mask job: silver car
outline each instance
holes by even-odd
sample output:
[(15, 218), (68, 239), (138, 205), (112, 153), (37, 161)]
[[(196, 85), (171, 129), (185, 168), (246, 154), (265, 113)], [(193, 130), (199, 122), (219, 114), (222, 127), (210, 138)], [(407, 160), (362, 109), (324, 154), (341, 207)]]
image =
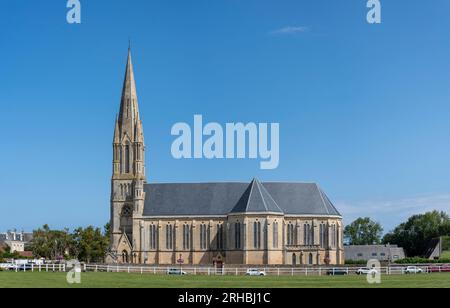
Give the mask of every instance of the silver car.
[(248, 269), (246, 273), (246, 276), (266, 276), (266, 275), (265, 271), (261, 271), (257, 269)]
[(374, 268), (362, 267), (364, 268), (359, 268), (356, 272), (357, 275), (373, 275), (378, 273), (378, 271)]

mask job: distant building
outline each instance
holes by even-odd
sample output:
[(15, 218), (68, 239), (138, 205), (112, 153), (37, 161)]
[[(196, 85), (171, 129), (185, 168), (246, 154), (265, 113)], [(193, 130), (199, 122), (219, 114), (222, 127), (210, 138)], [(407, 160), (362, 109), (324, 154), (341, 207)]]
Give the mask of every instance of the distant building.
[(436, 260), (442, 258), (444, 253), (450, 251), (450, 237), (448, 236), (443, 236), (441, 237), (432, 239), (428, 245), (427, 249), (424, 255), (424, 257), (429, 259), (432, 260)]
[(346, 260), (358, 261), (361, 260), (367, 261), (371, 259), (376, 259), (380, 261), (388, 261), (392, 262), (406, 258), (405, 257), (404, 249), (395, 245), (349, 245), (344, 247), (345, 256)]
[(4, 242), (10, 249), (10, 250), (12, 253), (17, 252), (24, 252), (25, 250), (25, 243), (20, 241), (6, 241)]
[(25, 245), (32, 240), (33, 236), (32, 233), (20, 232), (15, 231), (17, 230), (10, 230), (4, 233), (0, 233), (0, 244), (6, 245), (10, 248), (11, 252), (24, 252), (25, 250)]

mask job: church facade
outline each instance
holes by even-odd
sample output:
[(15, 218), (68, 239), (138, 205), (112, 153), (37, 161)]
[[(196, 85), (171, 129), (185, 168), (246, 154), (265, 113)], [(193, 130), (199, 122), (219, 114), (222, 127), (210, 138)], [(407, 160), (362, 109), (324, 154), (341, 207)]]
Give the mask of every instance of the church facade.
[(111, 184), (111, 245), (106, 262), (111, 263), (167, 265), (173, 264), (214, 265), (232, 264), (239, 265), (305, 265), (344, 264), (342, 217), (319, 186), (313, 183), (296, 183), (264, 182), (254, 179), (250, 182), (204, 183), (175, 183), (155, 184), (146, 182), (144, 133), (140, 115), (131, 54), (129, 49), (119, 113), (115, 125), (113, 143), (113, 172)]

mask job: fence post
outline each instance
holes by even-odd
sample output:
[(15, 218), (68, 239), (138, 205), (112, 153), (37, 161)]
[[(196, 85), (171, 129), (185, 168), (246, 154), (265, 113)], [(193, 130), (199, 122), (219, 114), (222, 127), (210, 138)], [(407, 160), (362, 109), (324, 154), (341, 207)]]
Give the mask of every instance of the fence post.
[(31, 264), (31, 269), (33, 273), (34, 271), (34, 264)]
[(39, 269), (39, 272), (41, 272), (41, 264), (38, 265)]
[(48, 272), (48, 264), (46, 264), (46, 272)]
[(238, 268), (236, 268), (236, 276), (238, 276)]
[(277, 271), (277, 275), (280, 276), (280, 268), (278, 266)]
[(141, 276), (143, 273), (143, 267), (141, 267)]

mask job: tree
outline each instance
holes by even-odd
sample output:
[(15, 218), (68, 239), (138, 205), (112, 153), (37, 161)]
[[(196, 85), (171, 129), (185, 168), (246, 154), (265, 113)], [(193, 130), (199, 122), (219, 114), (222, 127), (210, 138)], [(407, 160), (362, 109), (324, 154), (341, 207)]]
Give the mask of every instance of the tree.
[(51, 230), (47, 224), (33, 232), (33, 239), (29, 246), (35, 257), (42, 257), (48, 259), (54, 260), (66, 257), (70, 252), (73, 248), (74, 244), (72, 236), (70, 234), (68, 229), (61, 230)]
[(75, 247), (76, 254), (75, 255), (80, 261), (91, 262), (103, 262), (105, 254), (108, 248), (109, 244), (109, 238), (103, 234), (100, 229), (90, 226), (84, 229), (80, 227), (75, 230), (73, 234), (73, 238), (76, 244)]
[(441, 236), (450, 235), (450, 216), (444, 212), (432, 211), (424, 214), (411, 216), (408, 220), (397, 227), (383, 238), (383, 242), (386, 243), (396, 244), (403, 248), (408, 256), (422, 256), (424, 255), (431, 240)]
[(344, 235), (350, 239), (352, 245), (367, 245), (378, 244), (381, 242), (381, 238), (383, 230), (382, 226), (378, 223), (374, 221), (367, 217), (363, 218), (359, 218), (354, 221), (349, 225), (345, 226)]
[(71, 257), (79, 259), (80, 261), (93, 262), (102, 262), (109, 246), (110, 224), (104, 225), (104, 234), (101, 229), (90, 226), (86, 228), (79, 227), (70, 234), (69, 229), (59, 230), (51, 230), (49, 226), (45, 225), (41, 228), (33, 232), (33, 239), (29, 246), (35, 257), (43, 257), (52, 260)]
[(108, 238), (109, 239), (111, 235), (111, 225), (109, 221), (106, 225), (105, 223), (104, 230), (104, 236)]

